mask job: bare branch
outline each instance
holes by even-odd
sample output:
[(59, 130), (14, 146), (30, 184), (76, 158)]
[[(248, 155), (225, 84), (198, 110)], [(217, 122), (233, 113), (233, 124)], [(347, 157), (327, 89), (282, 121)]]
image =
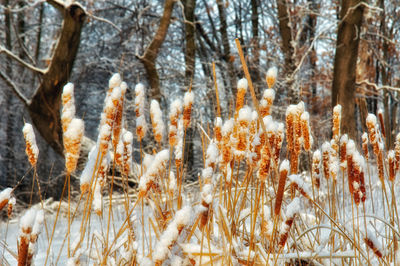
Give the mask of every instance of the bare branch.
[(122, 32), (122, 30), (116, 25), (111, 21), (104, 18), (99, 17), (92, 14), (88, 14), (89, 16), (90, 17), (95, 20), (99, 20), (98, 21), (106, 23), (110, 25), (114, 28), (119, 32)]
[(370, 82), (369, 81), (365, 79), (366, 80), (359, 81), (355, 84), (359, 85), (364, 84), (368, 86), (370, 86), (376, 89), (377, 90), (385, 89), (393, 91), (400, 92), (400, 88), (385, 85), (381, 86), (378, 86), (376, 83)]
[(15, 60), (25, 67), (37, 73), (38, 74), (42, 75), (46, 74), (47, 70), (44, 70), (36, 67), (26, 62), (4, 47), (5, 46), (0, 45), (0, 54), (3, 53), (4, 53), (11, 58)]
[(21, 101), (27, 106), (30, 104), (30, 100), (27, 99), (22, 93), (13, 81), (8, 78), (4, 73), (0, 71), (0, 78), (4, 80), (6, 84), (10, 87)]

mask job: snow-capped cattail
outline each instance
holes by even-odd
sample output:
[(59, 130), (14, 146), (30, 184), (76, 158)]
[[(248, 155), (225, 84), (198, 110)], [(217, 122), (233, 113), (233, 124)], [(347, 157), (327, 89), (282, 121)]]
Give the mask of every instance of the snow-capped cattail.
[(110, 125), (106, 123), (105, 123), (100, 127), (99, 138), (99, 143), (100, 151), (103, 157), (108, 152), (109, 144), (111, 137), (112, 129)]
[(247, 79), (245, 78), (241, 79), (240, 79), (237, 84), (237, 94), (236, 101), (235, 118), (236, 118), (240, 109), (243, 107), (246, 93), (247, 92), (248, 84)]
[(245, 106), (239, 110), (238, 120), (239, 126), (237, 133), (238, 137), (237, 146), (236, 144), (236, 149), (239, 153), (239, 157), (241, 157), (245, 154), (242, 154), (247, 150), (248, 146), (248, 141), (249, 133), (248, 128), (251, 121), (251, 115), (252, 117), (251, 109), (247, 106)]
[(299, 191), (301, 195), (310, 200), (311, 200), (311, 195), (310, 189), (306, 183), (302, 178), (301, 176), (296, 174), (291, 174), (293, 175), (288, 176), (292, 186)]
[(132, 164), (132, 152), (133, 138), (133, 134), (129, 131), (124, 131), (122, 135), (123, 149), (123, 157), (122, 164), (123, 174), (127, 176), (128, 176), (131, 170)]
[(0, 192), (0, 211), (8, 204), (10, 199), (11, 199), (12, 188), (6, 188)]
[(23, 128), (23, 132), (26, 144), (26, 152), (29, 161), (33, 168), (34, 167), (35, 167), (37, 162), (39, 151), (38, 147), (37, 146), (35, 136), (32, 125), (28, 123), (25, 123)]
[(31, 208), (23, 215), (20, 221), (20, 233), (19, 237), (18, 254), (18, 266), (23, 266), (27, 265), (28, 252), (31, 234), (32, 232), (32, 228), (34, 224), (36, 216), (36, 210)]
[(165, 129), (164, 120), (163, 122), (162, 116), (162, 112), (160, 108), (159, 102), (156, 100), (152, 100), (151, 103), (150, 110), (151, 122), (152, 120), (153, 133), (155, 140), (159, 143), (161, 143), (164, 135)]
[(395, 177), (395, 152), (392, 150), (391, 149), (388, 153), (387, 158), (389, 169), (388, 169), (389, 175), (389, 179), (392, 183), (394, 181)]
[[(362, 135), (362, 148), (364, 155), (365, 159), (367, 160), (369, 159), (368, 144), (368, 135), (365, 131)], [(399, 151), (399, 159), (400, 157), (400, 149)]]
[(40, 234), (44, 219), (44, 215), (43, 210), (38, 210), (35, 217), (35, 221), (32, 228), (32, 232), (30, 235), (30, 240), (27, 257), (26, 265), (32, 265), (33, 263), (33, 258), (36, 253), (37, 249), (36, 244), (39, 234)]
[(169, 159), (169, 150), (165, 149), (156, 154), (152, 163), (147, 169), (145, 173), (141, 178), (139, 182), (139, 193), (138, 197), (144, 197), (152, 186), (154, 185), (155, 179), (157, 176), (161, 175), (164, 170), (165, 170), (166, 164)]
[(99, 182), (98, 181), (95, 185), (95, 187), (93, 193), (93, 209), (96, 214), (100, 217), (102, 216), (102, 199), (101, 186)]
[(380, 124), (381, 130), (383, 137), (385, 137), (386, 136), (385, 131), (384, 119), (383, 115), (383, 111), (384, 110), (380, 109), (378, 111), (378, 116)]
[(115, 101), (116, 107), (115, 105), (116, 108), (113, 126), (113, 131), (112, 136), (113, 136), (112, 140), (114, 149), (118, 145), (122, 128), (123, 113), (124, 107), (124, 99), (125, 93), (127, 89), (127, 84), (124, 82), (122, 82), (119, 87), (120, 93), (120, 98)]
[(63, 132), (64, 132), (68, 129), (69, 124), (75, 116), (75, 112), (74, 91), (74, 86), (72, 83), (68, 83), (63, 87), (62, 100), (62, 104), (63, 108), (62, 109), (61, 120)]
[(383, 256), (383, 250), (381, 244), (376, 238), (374, 234), (373, 234), (368, 228), (365, 236), (363, 239), (365, 243), (374, 253), (377, 257), (382, 258)]
[(140, 83), (135, 86), (135, 104), (136, 124), (136, 133), (138, 137), (139, 141), (141, 141), (144, 137), (147, 131), (147, 125), (145, 117), (145, 90), (144, 85)]
[(303, 141), (303, 146), (305, 151), (310, 151), (312, 144), (312, 137), (310, 133), (309, 114), (308, 112), (304, 112), (301, 116), (300, 118), (301, 120), (301, 125)]
[(286, 110), (286, 130), (287, 146), (289, 151), (292, 151), (294, 148), (295, 120), (296, 111), (297, 111), (296, 105), (289, 105), (287, 109)]
[(343, 170), (346, 169), (346, 165), (347, 153), (346, 154), (347, 148), (346, 149), (347, 145), (349, 139), (347, 134), (343, 134), (340, 139), (340, 151), (339, 156), (340, 160), (340, 164)]
[(183, 151), (184, 133), (184, 127), (182, 119), (180, 119), (178, 123), (177, 138), (178, 139), (177, 144), (175, 147), (174, 154), (175, 152), (175, 163), (178, 170), (181, 167), (183, 159)]
[(274, 151), (274, 163), (276, 167), (279, 163), (280, 153), (282, 147), (284, 136), (284, 125), (283, 123), (279, 123), (277, 124), (276, 135)]
[(398, 133), (396, 137), (395, 146), (395, 166), (396, 172), (399, 171), (400, 167), (400, 133)]
[(155, 265), (162, 265), (163, 261), (167, 259), (170, 255), (170, 251), (177, 240), (180, 234), (190, 221), (191, 213), (191, 208), (188, 206), (186, 206), (181, 209), (177, 211), (173, 219), (162, 234), (154, 249), (153, 258)]
[(170, 121), (169, 128), (169, 143), (171, 147), (175, 146), (177, 143), (177, 134), (178, 124), (179, 118), (182, 112), (182, 104), (181, 100), (177, 99), (171, 104), (169, 116)]
[(81, 174), (80, 181), (80, 189), (82, 194), (86, 193), (89, 190), (91, 179), (94, 174), (96, 161), (98, 152), (99, 152), (99, 146), (97, 145), (93, 147), (89, 153), (87, 162), (84, 169)]
[(322, 163), (323, 171), (324, 175), (327, 180), (330, 178), (329, 166), (330, 162), (330, 152), (331, 146), (329, 142), (324, 142), (322, 146)]
[[(13, 196), (12, 195), (8, 202), (7, 214), (8, 218), (11, 218), (12, 211), (14, 207), (16, 204), (16, 198)], [(0, 209), (1, 211), (1, 207)]]
[(234, 125), (234, 120), (232, 119), (228, 119), (230, 120), (225, 121), (221, 131), (222, 135), (222, 162), (225, 164), (229, 163), (232, 159), (232, 149), (231, 138), (232, 132)]
[(222, 140), (222, 134), (221, 129), (222, 131), (222, 121), (221, 117), (217, 117), (214, 123), (214, 132), (215, 140), (219, 145)]
[(270, 110), (272, 106), (273, 102), (275, 98), (275, 91), (272, 89), (268, 89), (264, 90), (263, 96), (260, 102), (260, 113), (262, 118), (268, 115), (270, 115)]
[[(331, 137), (335, 140), (336, 144), (338, 143), (340, 135), (341, 118), (342, 106), (339, 104), (333, 108), (332, 127), (332, 133), (333, 137)], [(338, 151), (335, 149), (334, 147), (335, 151)]]
[(63, 136), (65, 155), (65, 165), (66, 169), (69, 174), (75, 171), (79, 157), (82, 140), (84, 133), (84, 122), (80, 119), (74, 118), (70, 123), (67, 130)]
[(315, 150), (317, 151), (314, 151), (312, 159), (312, 167), (313, 179), (313, 183), (319, 190), (320, 186), (320, 170), (321, 158), (322, 158), (320, 150)]
[(266, 80), (268, 87), (268, 88), (272, 88), (274, 86), (276, 79), (278, 70), (275, 66), (270, 68), (269, 68), (266, 75)]
[(190, 123), (192, 107), (193, 102), (194, 98), (194, 95), (192, 91), (187, 91), (184, 96), (183, 113), (183, 124), (185, 129), (187, 129), (189, 127)]
[(106, 185), (107, 181), (107, 173), (109, 169), (109, 167), (110, 161), (111, 161), (109, 152), (108, 151), (105, 155), (100, 158), (101, 159), (98, 168), (97, 172), (98, 182), (99, 183), (101, 187), (104, 187)]
[(121, 77), (119, 73), (114, 73), (110, 79), (109, 80), (109, 85), (108, 83), (109, 89), (114, 89), (116, 87), (120, 86), (120, 85), (122, 81)]
[(284, 160), (281, 164), (279, 171), (279, 181), (278, 188), (276, 196), (274, 214), (275, 212), (275, 216), (279, 216), (280, 214), (281, 206), (284, 192), (286, 179), (288, 175), (289, 169), (289, 162), (288, 160)]
[(299, 211), (301, 206), (300, 205), (300, 199), (298, 198), (294, 198), (290, 204), (287, 207), (285, 217), (286, 215), (286, 219), (282, 226), (282, 227), (279, 233), (279, 239), (278, 244), (280, 248), (280, 249), (284, 247), (287, 241), (289, 233), (290, 230), (294, 221), (296, 215)]
[(267, 239), (271, 239), (272, 238), (273, 228), (274, 227), (269, 206), (268, 205), (264, 205), (263, 208), (263, 214), (261, 224), (260, 223), (261, 229), (261, 236), (262, 236)]
[(379, 143), (378, 145), (379, 140), (378, 137), (379, 139), (377, 128), (377, 121), (376, 116), (372, 114), (368, 114), (367, 118), (366, 119), (366, 124), (368, 129), (368, 133), (370, 142), (373, 147), (373, 148), (374, 153), (377, 157), (379, 153)]

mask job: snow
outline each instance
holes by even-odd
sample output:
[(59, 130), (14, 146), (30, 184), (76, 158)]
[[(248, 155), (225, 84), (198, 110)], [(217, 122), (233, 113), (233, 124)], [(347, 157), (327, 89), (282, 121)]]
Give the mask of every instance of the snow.
[(20, 221), (20, 227), (22, 231), (26, 232), (26, 231), (30, 232), (31, 231), (35, 221), (36, 215), (37, 210), (33, 208), (29, 208), (21, 218)]
[(366, 119), (367, 125), (370, 124), (374, 126), (376, 126), (377, 122), (377, 119), (375, 115), (370, 113), (369, 113)]
[(281, 172), (285, 170), (289, 172), (290, 168), (290, 165), (288, 160), (286, 159), (284, 160), (283, 160), (280, 166), (279, 171)]
[(266, 75), (268, 77), (266, 78), (271, 78), (276, 79), (278, 71), (277, 67), (273, 66), (274, 67), (269, 68)]
[(234, 121), (232, 118), (226, 121), (225, 122), (222, 128), (221, 132), (223, 136), (227, 136), (232, 132), (234, 125)]
[(120, 86), (120, 85), (122, 81), (120, 74), (116, 73), (114, 74), (113, 74), (109, 81), (109, 88), (112, 89), (118, 86)]
[(0, 206), (2, 202), (5, 201), (9, 201), (10, 197), (11, 197), (12, 189), (13, 188), (7, 188), (3, 190), (0, 193)]
[(249, 106), (243, 106), (239, 111), (238, 121), (242, 121), (250, 123), (252, 119), (252, 112)]
[(248, 85), (248, 83), (246, 78), (243, 78), (239, 80), (237, 84), (237, 86), (238, 90), (242, 89), (246, 91), (247, 91)]
[(192, 105), (192, 104), (194, 100), (194, 93), (191, 91), (187, 91), (184, 95), (184, 106), (187, 106)]

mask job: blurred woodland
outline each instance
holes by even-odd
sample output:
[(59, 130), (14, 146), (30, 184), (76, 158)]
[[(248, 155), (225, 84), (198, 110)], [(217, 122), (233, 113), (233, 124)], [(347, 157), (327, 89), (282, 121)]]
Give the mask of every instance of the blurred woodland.
[[(56, 197), (60, 195), (65, 176), (60, 116), (62, 87), (68, 82), (74, 82), (77, 116), (85, 120), (85, 138), (81, 158), (86, 157), (98, 134), (98, 126), (109, 79), (113, 73), (119, 72), (129, 87), (126, 94), (125, 123), (128, 130), (135, 132), (134, 105), (134, 86), (140, 82), (145, 85), (147, 92), (147, 110), (151, 99), (159, 100), (163, 111), (168, 110), (172, 100), (181, 96), (190, 88), (196, 94), (192, 111), (192, 125), (186, 136), (187, 178), (197, 179), (194, 164), (203, 165), (200, 129), (210, 130), (217, 107), (212, 63), (215, 62), (216, 79), (220, 97), (219, 102), (224, 120), (232, 115), (237, 81), (244, 76), (234, 39), (239, 38), (259, 98), (266, 87), (265, 75), (270, 66), (279, 68), (273, 114), (283, 121), (287, 105), (303, 100), (310, 113), (315, 144), (319, 145), (330, 137), (332, 107), (338, 103), (343, 106), (342, 130), (358, 141), (366, 128), (364, 121), (368, 112), (377, 114), (378, 110), (382, 110), (386, 132), (386, 145), (390, 148), (394, 143), (394, 133), (398, 131), (400, 72), (400, 1), (379, 0), (375, 1), (267, 0), (224, 1), (220, 0), (116, 0), (110, 1), (0, 0), (0, 189), (20, 183), (16, 192), (18, 199), (29, 198), (33, 174), (26, 157), (22, 129), (24, 121), (33, 123), (40, 150), (37, 171), (46, 197)], [(143, 142), (146, 152), (152, 153), (152, 136), (147, 136)], [(135, 139), (134, 158), (139, 161), (139, 144)], [(247, 103), (251, 105), (251, 98), (248, 94)]]

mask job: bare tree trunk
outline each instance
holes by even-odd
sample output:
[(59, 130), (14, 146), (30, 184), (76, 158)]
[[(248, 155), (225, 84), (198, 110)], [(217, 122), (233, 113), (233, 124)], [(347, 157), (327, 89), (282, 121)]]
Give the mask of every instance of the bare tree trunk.
[(220, 30), (222, 38), (223, 52), (223, 58), (225, 62), (226, 60), (228, 71), (229, 82), (230, 84), (229, 85), (232, 89), (233, 95), (236, 95), (236, 78), (235, 71), (231, 57), (230, 47), (227, 30), (226, 14), (225, 12), (224, 1), (220, 0), (217, 0), (217, 3), (220, 21), (221, 27), (220, 25)]
[(360, 4), (364, 1), (358, 0), (350, 0), (342, 2), (340, 14), (340, 22), (338, 30), (334, 66), (334, 72), (332, 90), (332, 107), (338, 104), (342, 104), (342, 132), (348, 134), (351, 138), (356, 139), (355, 101), (354, 103), (355, 96), (356, 68), (358, 52), (358, 48), (360, 39), (359, 34), (363, 16), (363, 6)]
[(161, 93), (160, 89), (159, 78), (156, 66), (156, 60), (159, 50), (163, 43), (165, 39), (169, 27), (173, 9), (176, 0), (166, 0), (164, 6), (164, 11), (162, 16), (160, 22), (158, 29), (150, 44), (146, 49), (143, 56), (140, 59), (144, 65), (147, 77), (150, 87), (150, 96), (152, 99), (156, 99), (160, 101), (161, 97)]
[(293, 44), (293, 39), (290, 24), (290, 19), (289, 17), (287, 0), (276, 0), (278, 12), (279, 26), (280, 34), (282, 39), (281, 48), (284, 55), (285, 64), (283, 74), (283, 76), (286, 78), (282, 87), (288, 90), (288, 97), (290, 103), (296, 103), (300, 101), (300, 93), (299, 89), (294, 86), (294, 72), (296, 68), (294, 54), (295, 50)]
[(259, 15), (258, 11), (259, 1), (257, 0), (251, 0), (251, 8), (252, 12), (251, 16), (252, 34), (252, 39), (251, 43), (252, 47), (252, 58), (251, 62), (250, 67), (249, 67), (253, 82), (254, 83), (256, 88), (255, 89), (258, 96), (261, 94), (261, 89), (263, 86), (263, 84), (259, 69), (260, 65), (259, 42), (259, 35), (258, 31), (259, 25)]
[(195, 53), (196, 49), (195, 38), (195, 18), (194, 13), (196, 4), (196, 0), (186, 0), (184, 2), (185, 24), (185, 40), (186, 44), (185, 55), (185, 63), (186, 67), (185, 72), (185, 85), (186, 87), (190, 86), (192, 80), (194, 75), (195, 65)]

